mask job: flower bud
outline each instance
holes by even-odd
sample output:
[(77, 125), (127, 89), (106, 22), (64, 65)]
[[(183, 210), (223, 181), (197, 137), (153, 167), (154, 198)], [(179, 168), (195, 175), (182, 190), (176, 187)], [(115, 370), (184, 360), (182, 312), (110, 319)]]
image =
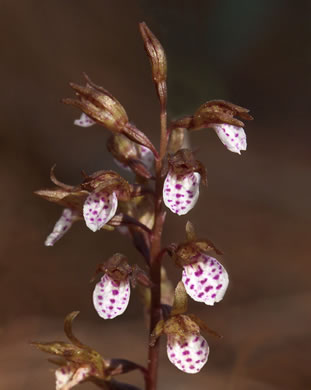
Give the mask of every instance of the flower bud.
[(152, 74), (153, 78), (162, 108), (166, 107), (167, 95), (167, 87), (166, 83), (167, 71), (167, 65), (165, 52), (161, 44), (155, 36), (148, 27), (145, 22), (141, 22), (139, 26), (140, 30), (144, 43), (145, 49), (150, 59), (152, 68)]

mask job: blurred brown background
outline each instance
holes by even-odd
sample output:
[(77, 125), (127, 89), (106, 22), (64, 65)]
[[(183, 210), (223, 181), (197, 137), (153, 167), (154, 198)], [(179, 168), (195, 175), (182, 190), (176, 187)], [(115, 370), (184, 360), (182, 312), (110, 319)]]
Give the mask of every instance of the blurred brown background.
[[(191, 112), (207, 99), (222, 98), (250, 108), (256, 120), (247, 124), (248, 150), (240, 156), (227, 152), (212, 130), (193, 133), (192, 145), (208, 168), (209, 188), (203, 190), (196, 208), (184, 218), (169, 214), (165, 242), (184, 239), (184, 225), (188, 218), (195, 222), (198, 231), (214, 240), (226, 252), (222, 262), (230, 273), (231, 283), (224, 301), (211, 308), (191, 301), (190, 309), (225, 336), (220, 342), (208, 337), (211, 349), (209, 362), (197, 376), (183, 374), (167, 361), (163, 339), (159, 389), (205, 389), (238, 390), (311, 389), (310, 356), (311, 339), (310, 286), (310, 172), (311, 2), (286, 0), (148, 1), (71, 0), (35, 1), (2, 0), (0, 5), (1, 41), (1, 154), (2, 208), (0, 282), (0, 346), (0, 389), (54, 389), (54, 379), (45, 355), (32, 349), (27, 343), (31, 340), (64, 339), (62, 328), (64, 315), (73, 310), (82, 311), (75, 324), (76, 332), (84, 342), (95, 347), (105, 356), (123, 357), (144, 363), (146, 356), (145, 344), (147, 338), (138, 297), (134, 292), (126, 314), (112, 321), (103, 321), (97, 315), (91, 304), (92, 286), (88, 282), (97, 263), (119, 250), (141, 265), (140, 256), (130, 247), (128, 239), (115, 233), (93, 233), (79, 222), (51, 249), (42, 245), (62, 210), (33, 196), (33, 190), (49, 186), (49, 168), (57, 162), (56, 175), (65, 182), (75, 184), (80, 181), (80, 170), (114, 169), (114, 164), (105, 147), (108, 132), (98, 127), (84, 129), (73, 126), (73, 120), (79, 116), (78, 112), (59, 103), (61, 97), (73, 96), (67, 82), (81, 82), (83, 71), (114, 94), (124, 105), (132, 121), (157, 143), (159, 131), (158, 104), (151, 79), (150, 69), (138, 30), (138, 22), (145, 20), (166, 49), (169, 66), (169, 112), (172, 119)], [(181, 272), (169, 265), (170, 276), (177, 282)], [(127, 379), (134, 384), (142, 384), (138, 374), (130, 374)]]

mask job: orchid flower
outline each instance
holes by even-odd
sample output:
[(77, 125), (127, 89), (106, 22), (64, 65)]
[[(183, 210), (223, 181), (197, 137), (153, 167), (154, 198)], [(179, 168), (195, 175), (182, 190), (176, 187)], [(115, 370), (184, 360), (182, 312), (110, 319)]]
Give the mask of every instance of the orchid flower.
[(49, 234), (45, 241), (45, 246), (53, 246), (71, 227), (73, 223), (77, 218), (78, 217), (77, 213), (73, 210), (68, 208), (65, 208), (62, 213), (61, 217), (60, 218), (56, 223), (53, 229), (52, 233)]
[(241, 154), (241, 151), (245, 151), (247, 147), (246, 135), (243, 127), (240, 127), (223, 123), (225, 124), (210, 124), (209, 127), (213, 128), (221, 141), (229, 151), (236, 153)]
[(109, 193), (105, 191), (100, 192), (92, 192), (86, 199), (83, 208), (83, 214), (87, 227), (94, 232), (101, 229), (115, 214), (118, 206), (118, 200), (116, 192)]
[(129, 302), (130, 294), (130, 285), (129, 278), (125, 278), (125, 280), (118, 281), (113, 279), (112, 277), (107, 274), (106, 273), (96, 285), (93, 294), (93, 303), (98, 315), (104, 319), (110, 319), (114, 318), (119, 315), (123, 314), (127, 307)]
[(172, 334), (167, 336), (167, 354), (170, 361), (179, 369), (187, 373), (194, 374), (199, 372), (206, 363), (208, 359), (209, 351), (209, 347), (206, 341), (201, 334), (192, 333), (186, 336), (186, 337), (183, 341), (177, 340), (179, 339)]
[(199, 188), (201, 177), (200, 173), (196, 172), (191, 172), (181, 176), (174, 173), (173, 170), (170, 170), (167, 175), (164, 183), (163, 192), (163, 199), (166, 206), (174, 213), (179, 215), (183, 215), (187, 213), (194, 207), (197, 202), (199, 195)]
[(184, 284), (187, 294), (196, 301), (203, 302), (207, 305), (214, 305), (214, 303), (222, 300), (227, 289), (229, 282), (228, 274), (224, 267), (214, 258), (202, 253), (197, 257), (197, 261), (191, 264), (183, 266), (182, 280)]

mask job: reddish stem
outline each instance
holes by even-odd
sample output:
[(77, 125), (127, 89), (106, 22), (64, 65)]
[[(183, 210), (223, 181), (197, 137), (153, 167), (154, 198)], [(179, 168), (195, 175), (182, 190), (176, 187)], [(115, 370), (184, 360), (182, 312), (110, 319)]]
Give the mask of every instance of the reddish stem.
[[(165, 216), (162, 210), (162, 196), (163, 186), (162, 169), (163, 159), (166, 153), (167, 143), (167, 118), (166, 109), (161, 109), (161, 132), (160, 155), (158, 160), (156, 160), (156, 179), (155, 202), (155, 222), (151, 236), (150, 259), (150, 278), (153, 285), (151, 289), (150, 323), (150, 335), (161, 318), (161, 263), (160, 258), (161, 250), (161, 238)], [(148, 360), (148, 372), (146, 384), (146, 390), (156, 390), (157, 386), (157, 378), (159, 354), (159, 348), (160, 344), (158, 339), (152, 347), (149, 343)]]

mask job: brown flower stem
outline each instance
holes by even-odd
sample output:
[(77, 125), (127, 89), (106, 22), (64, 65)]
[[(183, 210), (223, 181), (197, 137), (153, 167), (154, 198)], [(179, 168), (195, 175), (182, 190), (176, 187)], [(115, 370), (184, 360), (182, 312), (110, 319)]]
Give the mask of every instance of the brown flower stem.
[[(162, 196), (163, 186), (162, 169), (163, 159), (166, 153), (167, 143), (167, 117), (166, 110), (164, 107), (161, 111), (161, 129), (160, 152), (159, 160), (156, 160), (156, 178), (155, 201), (155, 222), (151, 236), (150, 259), (150, 278), (152, 283), (151, 292), (150, 321), (150, 335), (161, 318), (161, 261), (159, 261), (161, 252), (161, 239), (165, 215), (162, 210)], [(148, 359), (148, 372), (146, 384), (146, 390), (156, 390), (157, 386), (157, 379), (159, 352), (159, 341), (158, 339), (154, 345), (149, 344)]]

